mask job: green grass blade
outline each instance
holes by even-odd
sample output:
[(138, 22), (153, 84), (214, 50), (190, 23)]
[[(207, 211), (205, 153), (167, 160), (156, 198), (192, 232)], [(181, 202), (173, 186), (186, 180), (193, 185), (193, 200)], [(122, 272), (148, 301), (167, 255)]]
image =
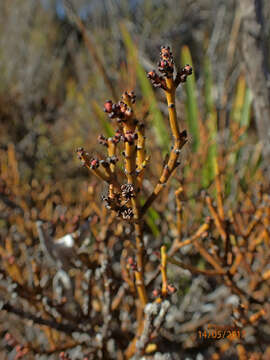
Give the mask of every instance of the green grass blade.
[(212, 180), (213, 180), (216, 175), (216, 171), (217, 155), (218, 152), (217, 147), (217, 116), (212, 94), (213, 85), (212, 81), (212, 77), (211, 64), (208, 57), (206, 55), (204, 63), (204, 85), (205, 103), (208, 133), (209, 145), (206, 163), (204, 165), (202, 181), (204, 187), (207, 187)]
[(208, 56), (206, 54), (204, 62), (204, 85), (205, 105), (207, 114), (212, 113), (214, 109), (214, 103), (212, 93), (213, 84), (212, 73), (211, 64)]
[(243, 126), (248, 127), (250, 123), (250, 118), (252, 99), (252, 94), (250, 89), (248, 88), (247, 87), (245, 94), (244, 102), (241, 115), (240, 121), (240, 125)]
[[(250, 89), (246, 85), (246, 81), (244, 76), (240, 76), (238, 80), (237, 85), (235, 96), (235, 101), (231, 113), (231, 121), (239, 123), (239, 128), (246, 127), (246, 131), (247, 129), (250, 123), (251, 108), (252, 102), (252, 95)], [(226, 194), (231, 192), (231, 185), (233, 181), (235, 170), (240, 165), (243, 169), (243, 164), (240, 163), (241, 159), (242, 150), (241, 148), (234, 152), (230, 154), (229, 158), (230, 170), (226, 178)], [(243, 182), (246, 173), (249, 169), (251, 163), (247, 162), (245, 170), (242, 170), (242, 174), (244, 174), (240, 181)], [(245, 132), (241, 135), (239, 140), (244, 140), (247, 135), (245, 130)]]
[[(192, 75), (188, 77), (185, 87), (186, 95), (186, 114), (189, 131), (193, 139), (192, 144), (192, 150), (197, 152), (199, 144), (199, 133), (198, 112), (198, 108), (196, 95), (195, 77), (194, 70)], [(183, 46), (181, 53), (181, 63), (183, 67), (186, 63), (192, 66), (192, 60), (189, 48), (187, 46)]]
[(156, 237), (160, 235), (160, 231), (157, 225), (156, 226), (156, 221), (160, 219), (160, 217), (158, 213), (152, 208), (149, 208), (146, 218), (146, 222), (151, 229), (154, 236)]

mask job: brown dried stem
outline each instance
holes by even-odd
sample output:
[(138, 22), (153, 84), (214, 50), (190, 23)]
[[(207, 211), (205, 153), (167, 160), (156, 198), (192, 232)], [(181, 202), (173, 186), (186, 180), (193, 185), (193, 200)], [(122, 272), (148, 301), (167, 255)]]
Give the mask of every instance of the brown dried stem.
[(181, 149), (185, 144), (187, 141), (187, 135), (185, 131), (183, 131), (180, 135), (179, 139), (175, 139), (175, 143), (169, 157), (168, 163), (165, 165), (157, 185), (155, 186), (154, 190), (147, 200), (146, 201), (142, 208), (141, 213), (143, 215), (145, 214), (148, 209), (152, 204), (158, 196), (166, 184), (170, 177), (172, 173), (176, 168), (179, 164), (177, 161)]
[(207, 196), (206, 198), (206, 202), (210, 211), (211, 214), (213, 218), (217, 228), (220, 234), (223, 241), (225, 242), (227, 238), (227, 235), (225, 229), (224, 230), (224, 225), (218, 213), (214, 207), (211, 200), (210, 196)]
[(203, 270), (195, 268), (194, 267), (184, 263), (181, 261), (171, 257), (168, 257), (168, 262), (177, 266), (184, 269), (188, 270), (193, 274), (202, 274), (208, 276), (214, 276), (223, 275), (224, 273), (224, 271), (222, 272), (214, 270)]
[(215, 182), (217, 194), (217, 203), (218, 213), (221, 220), (222, 221), (224, 221), (225, 218), (223, 204), (222, 191), (221, 178), (221, 174), (220, 174), (218, 161), (216, 161), (216, 173)]
[[(131, 203), (134, 216), (134, 221), (136, 241), (136, 251), (137, 269), (135, 272), (136, 284), (142, 308), (146, 305), (147, 301), (147, 296), (144, 281), (144, 267), (143, 260), (144, 250), (142, 224), (140, 213), (140, 209), (138, 193), (138, 189), (136, 171), (136, 146), (134, 141), (128, 141), (128, 139), (125, 143), (125, 171), (127, 178), (128, 184), (133, 185), (134, 189), (134, 195), (131, 199)], [(124, 135), (126, 138), (130, 134), (134, 134), (136, 123), (131, 113), (130, 117), (123, 125)], [(124, 96), (123, 95), (123, 99), (127, 105), (131, 105)]]
[(199, 228), (191, 237), (181, 242), (178, 241), (178, 239), (175, 239), (169, 251), (169, 256), (173, 256), (179, 249), (192, 243), (198, 239), (204, 234), (207, 232), (210, 226), (211, 225), (207, 222), (202, 225)]
[(111, 172), (106, 171), (102, 171), (99, 167), (97, 168), (92, 167), (91, 162), (91, 161), (88, 154), (87, 154), (83, 148), (79, 148), (77, 151), (78, 155), (82, 162), (85, 167), (87, 168), (96, 176), (110, 185), (111, 184), (113, 184), (118, 191), (120, 188), (120, 187), (117, 181)]
[(137, 170), (140, 169), (141, 169), (137, 177), (138, 185), (138, 186), (141, 190), (142, 186), (142, 184), (144, 173), (144, 166), (143, 166), (145, 159), (145, 129), (144, 124), (140, 123), (137, 127), (138, 140), (137, 143)]
[(161, 292), (164, 297), (167, 295), (167, 258), (166, 247), (164, 244), (161, 248), (161, 267), (160, 267), (162, 278), (162, 287)]

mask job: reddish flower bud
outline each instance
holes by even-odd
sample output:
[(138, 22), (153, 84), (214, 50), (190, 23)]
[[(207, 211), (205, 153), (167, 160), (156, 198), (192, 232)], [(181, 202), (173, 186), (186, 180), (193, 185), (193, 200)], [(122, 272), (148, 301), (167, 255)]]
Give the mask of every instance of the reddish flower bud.
[(134, 271), (137, 269), (137, 265), (136, 262), (133, 257), (131, 257), (131, 256), (127, 258), (127, 260), (128, 268), (129, 268)]
[(16, 352), (20, 352), (22, 349), (22, 345), (18, 344), (18, 346), (17, 344), (15, 348)]
[(93, 169), (97, 169), (99, 166), (99, 160), (95, 159), (92, 159), (90, 163), (90, 167)]
[(167, 287), (168, 293), (171, 294), (175, 293), (176, 291), (176, 289), (174, 285), (170, 284), (168, 284)]
[(15, 257), (13, 256), (9, 256), (8, 259), (8, 263), (11, 265), (15, 263)]
[(192, 73), (192, 67), (188, 64), (186, 65), (185, 65), (183, 69), (186, 73), (187, 75), (191, 75)]
[(153, 297), (155, 297), (155, 298), (159, 296), (160, 294), (160, 290), (156, 289), (155, 288), (152, 292)]
[(162, 60), (159, 64), (159, 66), (163, 68), (167, 65), (167, 61)]
[(113, 104), (111, 100), (107, 100), (104, 105), (104, 111), (108, 113), (111, 113), (112, 112), (112, 108)]
[(6, 340), (4, 341), (9, 341), (11, 338), (11, 334), (10, 333), (6, 333), (4, 339)]
[(61, 353), (60, 351), (59, 358), (61, 359), (65, 359), (65, 353), (63, 350)]
[(133, 265), (134, 263), (134, 259), (132, 257), (128, 257), (127, 262), (129, 265)]
[(187, 77), (192, 74), (192, 68), (191, 66), (187, 64), (177, 73), (175, 80), (175, 86), (177, 86), (181, 83), (187, 82), (186, 81)]

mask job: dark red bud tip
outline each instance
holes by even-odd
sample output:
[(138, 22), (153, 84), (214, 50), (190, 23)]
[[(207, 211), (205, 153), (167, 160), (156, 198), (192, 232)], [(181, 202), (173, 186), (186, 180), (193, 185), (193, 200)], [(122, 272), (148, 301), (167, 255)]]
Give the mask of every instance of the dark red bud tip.
[(11, 338), (11, 334), (10, 333), (6, 333), (4, 339), (6, 340), (4, 341), (9, 341)]
[(105, 102), (104, 107), (104, 111), (108, 113), (111, 113), (112, 111), (113, 104), (111, 100), (109, 100)]
[(168, 293), (171, 294), (175, 293), (176, 291), (176, 289), (174, 285), (170, 284), (168, 284), (167, 287)]
[(9, 256), (8, 261), (10, 265), (14, 264), (15, 262), (15, 257), (13, 256)]
[(16, 352), (18, 352), (22, 350), (22, 345), (18, 344), (18, 346), (17, 344), (15, 348)]
[(99, 167), (99, 161), (96, 159), (92, 159), (90, 163), (90, 167), (93, 169), (95, 169)]
[(191, 75), (192, 73), (192, 67), (188, 64), (184, 66), (184, 69), (187, 75)]
[(155, 77), (156, 74), (155, 71), (151, 71), (149, 72), (148, 72), (147, 76), (152, 78)]
[(129, 265), (133, 265), (134, 263), (134, 259), (132, 257), (128, 257), (127, 262)]
[(158, 289), (154, 289), (152, 292), (153, 297), (158, 297), (160, 295), (160, 291)]

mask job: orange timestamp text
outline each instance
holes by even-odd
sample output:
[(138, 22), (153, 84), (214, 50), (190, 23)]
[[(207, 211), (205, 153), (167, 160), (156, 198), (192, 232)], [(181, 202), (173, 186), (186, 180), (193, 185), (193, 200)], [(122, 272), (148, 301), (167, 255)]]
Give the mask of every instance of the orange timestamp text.
[(225, 339), (227, 338), (231, 340), (237, 339), (241, 339), (243, 336), (243, 332), (240, 328), (233, 326), (226, 326), (208, 325), (207, 329), (203, 330), (198, 330), (197, 333), (198, 338), (202, 340), (212, 339), (216, 340)]

